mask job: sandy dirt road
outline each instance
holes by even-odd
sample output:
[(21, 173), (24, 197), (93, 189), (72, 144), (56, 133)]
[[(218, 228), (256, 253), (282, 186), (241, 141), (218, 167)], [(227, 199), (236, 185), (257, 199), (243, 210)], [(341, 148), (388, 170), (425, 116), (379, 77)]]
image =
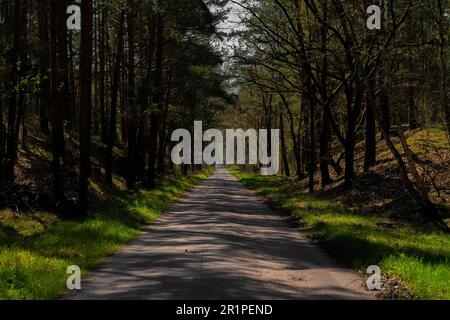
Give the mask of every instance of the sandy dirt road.
[(286, 222), (284, 217), (272, 211), (255, 192), (247, 189), (225, 169), (218, 169), (215, 174), (203, 182), (133, 241), (110, 258), (108, 262), (94, 271), (82, 282), (83, 290), (66, 295), (66, 299), (264, 299), (370, 299), (374, 297), (364, 290), (362, 278), (357, 274), (341, 267)]

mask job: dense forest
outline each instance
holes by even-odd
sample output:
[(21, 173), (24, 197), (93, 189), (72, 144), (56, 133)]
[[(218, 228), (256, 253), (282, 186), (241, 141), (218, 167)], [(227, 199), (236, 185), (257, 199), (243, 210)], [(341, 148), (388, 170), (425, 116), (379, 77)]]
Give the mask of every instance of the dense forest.
[[(223, 16), (224, 1), (93, 1), (85, 0), (81, 2), (81, 30), (67, 30), (66, 23), (70, 16), (65, 12), (74, 1), (23, 1), (1, 1), (0, 8), (1, 45), (0, 76), (1, 80), (0, 175), (2, 184), (11, 188), (2, 191), (4, 198), (13, 193), (11, 189), (15, 182), (22, 184), (33, 183), (21, 189), (32, 187), (28, 192), (39, 192), (52, 198), (46, 197), (46, 204), (63, 210), (78, 205), (77, 215), (86, 215), (88, 208), (88, 190), (90, 177), (101, 175), (102, 183), (112, 186), (115, 173), (126, 178), (126, 186), (132, 190), (138, 184), (154, 189), (157, 180), (173, 170), (168, 160), (171, 131), (179, 127), (190, 128), (199, 114), (206, 124), (213, 121), (220, 105), (227, 97), (221, 86), (223, 76), (219, 73), (222, 60), (219, 50), (212, 45), (220, 36), (216, 26)], [(50, 162), (35, 175), (35, 181), (31, 181), (30, 172), (25, 172), (23, 160), (31, 153), (38, 164), (42, 158)]]
[[(228, 125), (262, 128), (281, 128), (283, 174), (301, 179), (308, 178), (309, 192), (313, 193), (329, 186), (337, 179), (343, 178), (347, 189), (351, 189), (358, 175), (379, 170), (377, 165), (384, 161), (377, 146), (381, 143), (394, 155), (403, 186), (425, 215), (436, 217), (436, 208), (427, 193), (434, 192), (440, 195), (438, 203), (447, 202), (448, 186), (448, 169), (445, 165), (448, 153), (450, 131), (449, 78), (449, 6), (447, 1), (377, 1), (381, 8), (381, 30), (369, 30), (365, 23), (370, 15), (365, 11), (372, 3), (368, 1), (232, 1), (240, 13), (242, 20), (234, 35), (240, 44), (233, 52), (233, 74), (237, 76), (235, 83), (240, 85), (237, 107), (232, 107), (226, 117)], [(429, 144), (429, 159), (419, 159), (407, 143), (407, 137), (421, 128), (436, 128), (439, 133), (440, 147)], [(440, 173), (436, 173), (432, 164), (440, 161)]]

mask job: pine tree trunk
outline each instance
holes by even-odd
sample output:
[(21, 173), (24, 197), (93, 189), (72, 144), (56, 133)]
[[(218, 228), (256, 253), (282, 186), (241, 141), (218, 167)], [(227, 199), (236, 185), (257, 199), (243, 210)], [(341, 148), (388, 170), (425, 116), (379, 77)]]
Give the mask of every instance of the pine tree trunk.
[(81, 4), (81, 19), (82, 23), (81, 36), (80, 65), (80, 168), (79, 191), (79, 207), (81, 215), (86, 215), (88, 211), (88, 181), (90, 173), (90, 157), (91, 135), (91, 94), (92, 72), (92, 48), (93, 44), (92, 31), (92, 0), (83, 0)]
[[(92, 109), (92, 121), (93, 119), (92, 126), (93, 134), (97, 136), (99, 133), (99, 111), (98, 113), (99, 105), (99, 63), (98, 59), (99, 55), (99, 50), (97, 45), (99, 42), (99, 32), (100, 28), (98, 27), (100, 24), (98, 14), (95, 14), (93, 24), (94, 28), (93, 41), (94, 41), (93, 52), (94, 67), (93, 68), (94, 72), (93, 77), (94, 99), (94, 103)], [(97, 6), (99, 1), (98, 0), (94, 0), (94, 6)]]
[[(51, 117), (52, 128), (51, 132), (52, 136), (52, 155), (53, 191), (56, 204), (64, 200), (64, 194), (62, 180), (62, 176), (61, 159), (63, 154), (64, 144), (64, 132), (62, 120), (63, 119), (62, 110), (66, 110), (65, 105), (66, 100), (64, 86), (65, 79), (66, 61), (63, 56), (62, 51), (67, 51), (67, 42), (62, 39), (65, 34), (66, 29), (64, 15), (66, 8), (63, 2), (56, 0), (51, 0), (51, 28), (50, 32), (51, 36), (51, 87), (50, 91), (51, 99), (50, 117)], [(61, 28), (64, 32), (63, 36), (62, 33)]]
[(152, 111), (150, 125), (150, 135), (148, 169), (148, 179), (147, 184), (149, 188), (154, 188), (156, 185), (156, 165), (158, 146), (158, 138), (160, 115), (162, 108), (163, 99), (162, 88), (163, 49), (164, 41), (164, 26), (162, 14), (158, 11), (157, 16), (157, 25), (156, 58), (156, 66), (154, 88), (154, 96), (153, 100), (154, 104), (154, 108)]
[[(61, 96), (61, 104), (59, 107), (63, 113), (61, 121), (66, 120), (69, 127), (72, 128), (75, 122), (75, 116), (74, 105), (70, 104), (69, 83), (69, 69), (68, 42), (66, 20), (66, 16), (67, 6), (71, 1), (65, 0), (67, 1), (58, 1), (61, 3), (58, 4), (59, 8), (61, 17), (58, 17), (59, 24), (59, 29), (57, 30), (58, 44), (58, 67), (60, 75), (61, 80), (60, 84)], [(61, 148), (64, 149), (64, 139), (61, 139), (62, 144)]]
[(7, 120), (6, 145), (5, 177), (5, 180), (9, 183), (14, 183), (15, 177), (15, 166), (17, 150), (17, 144), (15, 128), (17, 113), (17, 96), (15, 88), (20, 80), (18, 75), (19, 73), (18, 67), (21, 49), (21, 0), (14, 0), (14, 19), (11, 20), (13, 24), (11, 29), (13, 30), (13, 45), (11, 53), (11, 64), (9, 94), (9, 102)]
[(122, 65), (121, 75), (120, 96), (120, 103), (121, 125), (121, 139), (123, 143), (128, 143), (128, 138), (129, 130), (128, 125), (129, 121), (128, 117), (130, 110), (130, 108), (127, 109), (128, 88), (127, 69), (126, 65)]
[(129, 47), (128, 54), (128, 120), (127, 136), (128, 142), (128, 163), (126, 175), (127, 187), (132, 190), (135, 186), (136, 172), (136, 158), (137, 154), (136, 150), (137, 146), (137, 132), (136, 119), (137, 115), (136, 108), (136, 104), (135, 73), (134, 63), (135, 59), (135, 49), (134, 51), (135, 43), (135, 14), (134, 10), (130, 10), (127, 15), (128, 35)]
[[(27, 36), (28, 31), (27, 29), (28, 19), (27, 21), (28, 9), (28, 5), (27, 0), (22, 0), (21, 9), (21, 13), (20, 22), (22, 30), (21, 35), (21, 44), (20, 61), (20, 65), (19, 78), (24, 80), (27, 76), (27, 73), (29, 69), (27, 51), (28, 51)], [(26, 123), (25, 116), (27, 99), (26, 98), (26, 89), (23, 85), (19, 85), (17, 105), (18, 105), (17, 116), (15, 127), (15, 134), (16, 146), (18, 145), (21, 125), (23, 129), (22, 134), (26, 134)], [(26, 136), (22, 135), (22, 145), (25, 146)]]
[[(310, 97), (310, 138), (309, 162), (309, 192), (314, 194), (315, 190), (315, 181), (316, 161), (316, 155), (315, 126), (315, 116), (316, 108), (315, 103)], [(313, 94), (311, 91), (309, 95)]]
[(39, 109), (40, 123), (40, 129), (42, 133), (47, 134), (50, 132), (48, 114), (48, 106), (50, 105), (49, 94), (50, 85), (49, 78), (50, 76), (48, 72), (50, 63), (49, 62), (49, 47), (48, 24), (47, 12), (48, 8), (46, 0), (38, 0), (38, 21), (39, 43), (38, 54), (39, 52), (40, 80)]
[(100, 86), (99, 90), (100, 100), (100, 114), (101, 136), (101, 141), (106, 144), (107, 138), (107, 130), (106, 107), (106, 92), (105, 88), (106, 66), (106, 43), (105, 45), (106, 37), (106, 32), (107, 8), (103, 7), (101, 14), (100, 41), (99, 46), (99, 76)]
[(165, 102), (163, 111), (162, 112), (162, 118), (161, 125), (159, 146), (158, 157), (158, 162), (157, 167), (159, 172), (164, 175), (166, 170), (165, 167), (165, 152), (167, 144), (167, 126), (169, 107), (170, 103), (171, 85), (171, 76), (168, 77)]
[(125, 13), (123, 10), (120, 15), (120, 19), (117, 34), (117, 38), (116, 59), (114, 67), (112, 88), (111, 97), (110, 122), (109, 126), (108, 141), (106, 150), (105, 165), (105, 172), (106, 181), (108, 185), (112, 186), (112, 168), (113, 148), (116, 141), (117, 133), (117, 112), (118, 94), (120, 78), (121, 62), (123, 57), (124, 37), (124, 33)]
[(3, 112), (2, 107), (4, 107), (0, 105), (0, 181), (2, 181), (0, 185), (5, 181), (4, 177), (3, 166), (5, 158), (5, 153), (6, 133), (6, 128), (3, 121)]
[[(4, 100), (0, 100), (0, 186), (6, 182), (4, 169), (5, 171), (5, 158), (6, 154), (5, 150), (6, 144), (6, 129), (4, 115), (3, 110), (5, 106), (6, 99), (2, 99)], [(11, 23), (9, 21), (9, 15), (10, 1), (0, 2), (1, 19), (4, 21), (4, 30), (0, 33), (1, 39), (0, 41), (7, 41), (7, 36), (10, 32), (9, 31)], [(4, 91), (8, 90), (8, 85), (5, 80), (5, 82), (0, 84), (0, 90)]]
[(444, 17), (448, 18), (448, 10), (446, 10), (446, 1), (442, 0), (437, 0), (437, 4), (439, 17), (439, 55), (441, 79), (440, 80), (440, 101), (442, 110), (445, 120), (447, 128), (448, 137), (450, 138), (450, 105), (448, 89), (448, 42), (448, 29), (445, 24)]

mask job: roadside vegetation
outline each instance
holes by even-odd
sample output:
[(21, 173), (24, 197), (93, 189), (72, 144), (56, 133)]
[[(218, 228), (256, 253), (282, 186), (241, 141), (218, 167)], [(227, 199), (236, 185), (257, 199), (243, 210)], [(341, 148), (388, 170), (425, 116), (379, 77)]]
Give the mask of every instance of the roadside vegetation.
[[(328, 188), (313, 194), (309, 193), (307, 179), (301, 180), (281, 176), (273, 177), (263, 177), (247, 171), (243, 168), (233, 168), (233, 173), (247, 186), (256, 190), (264, 196), (269, 203), (281, 211), (286, 211), (293, 216), (289, 220), (301, 231), (307, 234), (313, 242), (321, 245), (331, 255), (337, 258), (346, 265), (364, 274), (368, 266), (377, 265), (381, 267), (383, 275), (383, 289), (380, 294), (382, 298), (399, 299), (450, 299), (450, 233), (428, 221), (417, 219), (417, 207), (411, 201), (400, 181), (389, 176), (396, 167), (393, 157), (387, 150), (383, 160), (377, 167), (377, 175), (371, 174), (360, 175), (355, 183), (353, 190), (345, 190), (341, 179)], [(415, 151), (419, 154), (431, 156), (420, 148), (420, 141), (432, 133), (436, 136), (436, 130), (421, 130), (408, 139)], [(372, 186), (389, 185), (392, 189), (391, 194), (372, 192)], [(434, 170), (434, 174), (438, 177), (438, 170)], [(441, 212), (446, 211), (444, 204)], [(426, 139), (430, 144), (433, 139)]]
[(143, 228), (155, 220), (176, 200), (211, 173), (211, 169), (207, 170), (190, 176), (166, 178), (157, 189), (132, 192), (126, 191), (117, 191), (106, 199), (95, 203), (89, 218), (78, 220), (64, 220), (49, 212), (35, 212), (31, 213), (15, 212), (8, 209), (0, 210), (0, 299), (52, 299), (65, 292), (67, 276), (66, 270), (69, 265), (79, 265), (84, 276), (95, 266), (105, 261), (105, 259), (138, 235)]

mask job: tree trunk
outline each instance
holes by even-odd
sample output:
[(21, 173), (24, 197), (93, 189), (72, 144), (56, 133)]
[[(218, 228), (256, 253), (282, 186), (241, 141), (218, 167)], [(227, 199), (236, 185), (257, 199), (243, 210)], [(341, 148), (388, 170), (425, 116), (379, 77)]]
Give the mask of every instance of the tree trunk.
[(39, 55), (40, 79), (39, 108), (39, 113), (40, 129), (43, 134), (49, 134), (50, 130), (49, 128), (48, 107), (50, 104), (50, 76), (48, 72), (50, 67), (49, 56), (49, 47), (48, 24), (47, 12), (48, 8), (46, 0), (38, 0), (38, 21), (39, 43), (38, 53)]
[[(100, 19), (98, 18), (98, 14), (95, 14), (93, 23), (94, 29), (93, 39), (94, 43), (93, 48), (93, 56), (94, 64), (93, 71), (94, 71), (93, 75), (94, 101), (92, 109), (92, 128), (94, 136), (99, 134), (99, 118), (98, 114), (99, 104), (99, 61), (98, 63), (99, 51), (97, 45), (99, 41), (98, 30), (102, 27), (98, 28), (100, 24)], [(94, 0), (94, 6), (96, 6), (96, 2), (98, 5), (98, 0)]]
[[(4, 172), (5, 166), (4, 167), (6, 152), (5, 153), (6, 142), (6, 127), (4, 121), (3, 109), (5, 100), (0, 100), (0, 186), (4, 184), (6, 181)], [(9, 10), (10, 6), (9, 2), (0, 3), (1, 8), (3, 12), (2, 13), (1, 17), (5, 22), (5, 29), (1, 35), (2, 36), (1, 40), (6, 40), (6, 35), (10, 33), (9, 31), (10, 27), (9, 16)], [(0, 83), (0, 90), (8, 90), (8, 83)]]
[[(28, 5), (27, 0), (22, 0), (21, 9), (21, 19), (20, 23), (22, 28), (21, 37), (20, 67), (19, 76), (20, 79), (27, 79), (27, 73), (29, 69), (27, 51), (28, 51), (27, 36), (27, 26), (28, 22), (27, 18), (28, 12)], [(26, 122), (25, 118), (26, 106), (26, 98), (27, 98), (25, 86), (21, 83), (19, 86), (18, 95), (18, 100), (17, 102), (18, 106), (17, 117), (15, 127), (15, 133), (16, 147), (19, 140), (20, 127), (22, 126), (23, 130), (22, 134), (26, 134)], [(25, 145), (26, 136), (22, 135), (22, 144)]]
[(158, 138), (160, 114), (162, 107), (162, 71), (164, 39), (164, 26), (162, 14), (158, 11), (157, 16), (157, 31), (156, 54), (156, 66), (154, 88), (154, 97), (153, 102), (154, 104), (151, 116), (150, 130), (150, 134), (148, 170), (148, 179), (147, 183), (149, 188), (154, 188), (156, 185), (156, 163), (158, 147)]
[(169, 75), (167, 83), (166, 97), (165, 102), (164, 108), (162, 113), (162, 117), (160, 135), (159, 147), (158, 156), (158, 162), (157, 167), (159, 172), (163, 175), (165, 174), (165, 152), (167, 143), (167, 126), (169, 107), (170, 103), (171, 85), (171, 75)]
[(287, 154), (287, 150), (285, 137), (284, 122), (283, 112), (280, 109), (280, 131), (281, 147), (283, 166), (285, 176), (290, 177), (291, 175), (290, 171), (288, 158)]
[(148, 13), (148, 32), (146, 41), (146, 52), (145, 56), (146, 64), (146, 73), (145, 82), (141, 87), (140, 100), (141, 98), (141, 107), (139, 111), (140, 116), (138, 128), (136, 155), (136, 171), (141, 180), (148, 180), (148, 171), (146, 172), (145, 168), (147, 160), (150, 156), (150, 145), (146, 142), (151, 142), (149, 130), (145, 130), (150, 124), (151, 121), (147, 115), (145, 108), (145, 106), (151, 105), (150, 99), (153, 88), (152, 78), (154, 74), (153, 67), (155, 49), (156, 27), (156, 18), (151, 7)]
[(4, 124), (3, 111), (3, 105), (4, 104), (0, 103), (0, 182), (1, 180), (0, 185), (2, 185), (5, 181), (4, 170), (4, 164), (5, 158), (6, 152), (5, 154), (6, 138), (6, 128)]
[(136, 170), (136, 149), (137, 145), (136, 138), (137, 133), (136, 118), (137, 117), (136, 110), (135, 83), (135, 73), (134, 68), (135, 54), (134, 45), (135, 37), (134, 33), (135, 17), (135, 12), (131, 10), (127, 14), (128, 24), (128, 39), (129, 43), (128, 60), (128, 132), (127, 136), (128, 140), (128, 158), (127, 175), (126, 179), (128, 188), (132, 190), (135, 186)]
[[(345, 172), (344, 170), (345, 186), (348, 188), (352, 187), (356, 176), (354, 168), (354, 156), (356, 140), (354, 129), (355, 131), (355, 121), (353, 111), (351, 107), (349, 107), (351, 109), (347, 113), (348, 118), (347, 121), (347, 136), (344, 147), (345, 151)], [(352, 102), (346, 102), (351, 103)]]
[(92, 48), (93, 44), (92, 31), (92, 0), (83, 0), (81, 4), (82, 21), (81, 38), (80, 63), (80, 164), (79, 199), (79, 207), (81, 215), (86, 215), (88, 211), (88, 181), (90, 174), (90, 157), (91, 135), (91, 93), (92, 71)]
[[(314, 194), (315, 190), (315, 183), (316, 159), (316, 152), (315, 129), (315, 103), (311, 101), (313, 100), (310, 98), (311, 103), (310, 104), (310, 146), (309, 155), (310, 153), (309, 160), (309, 192)], [(310, 96), (313, 93), (309, 93)]]
[(375, 103), (375, 89), (376, 83), (375, 79), (371, 79), (367, 81), (366, 90), (366, 102), (365, 125), (365, 147), (364, 170), (367, 173), (371, 167), (376, 163), (376, 124), (374, 111)]
[(388, 84), (387, 78), (385, 73), (386, 63), (385, 59), (386, 54), (382, 54), (382, 59), (379, 70), (379, 82), (381, 86), (381, 89), (379, 93), (381, 113), (380, 115), (380, 119), (382, 134), (389, 133), (391, 128), (390, 109), (389, 93), (387, 88)]
[(65, 110), (64, 105), (65, 95), (64, 88), (64, 59), (61, 52), (68, 49), (63, 46), (68, 43), (61, 40), (61, 29), (66, 30), (64, 15), (66, 8), (63, 2), (52, 0), (51, 3), (51, 65), (51, 102), (52, 146), (52, 153), (53, 191), (56, 204), (64, 200), (64, 194), (62, 180), (61, 159), (63, 154), (64, 134), (62, 120), (62, 113), (61, 108)]
[[(300, 140), (297, 135), (295, 128), (295, 122), (293, 113), (291, 109), (290, 108), (285, 96), (281, 93), (279, 93), (280, 96), (288, 114), (289, 122), (290, 133), (293, 146), (293, 150), (295, 161), (296, 169), (296, 173), (299, 180), (303, 179), (304, 178), (304, 174), (302, 168), (301, 154), (300, 145)], [(300, 128), (301, 126), (301, 122), (300, 120), (299, 127)]]
[(113, 79), (111, 97), (111, 109), (108, 139), (105, 158), (105, 175), (106, 181), (110, 187), (112, 185), (112, 167), (113, 149), (117, 135), (117, 110), (118, 94), (120, 77), (121, 63), (123, 57), (124, 35), (123, 36), (124, 30), (125, 13), (123, 10), (120, 15), (120, 19), (117, 34), (117, 51), (113, 74)]
[(331, 137), (331, 127), (330, 120), (327, 113), (323, 112), (322, 124), (322, 128), (320, 136), (320, 161), (321, 179), (322, 189), (333, 182), (330, 175), (329, 168), (331, 156), (330, 149), (332, 135)]
[(121, 125), (121, 138), (123, 143), (128, 143), (128, 135), (129, 131), (128, 124), (130, 120), (128, 116), (130, 111), (130, 107), (127, 111), (128, 88), (127, 67), (124, 65), (122, 65), (121, 75), (120, 96), (120, 103)]
[(414, 94), (414, 90), (413, 86), (409, 86), (408, 91), (408, 97), (409, 101), (408, 108), (408, 120), (410, 128), (410, 130), (414, 130), (418, 128), (418, 126), (416, 114), (416, 107)]
[(16, 87), (20, 80), (18, 74), (19, 72), (18, 67), (21, 49), (21, 0), (14, 0), (14, 19), (12, 20), (13, 24), (12, 31), (13, 29), (13, 45), (11, 53), (11, 63), (9, 95), (9, 103), (7, 120), (6, 147), (5, 176), (5, 180), (9, 183), (14, 183), (15, 177), (15, 171), (14, 173), (17, 150), (17, 143), (15, 129), (17, 110), (17, 98)]
[[(68, 0), (64, 1), (59, 1), (60, 11), (62, 16), (58, 17), (59, 23), (59, 29), (57, 30), (58, 44), (58, 57), (59, 71), (61, 80), (60, 84), (61, 96), (61, 103), (59, 107), (62, 111), (63, 115), (62, 119), (67, 120), (68, 127), (72, 128), (75, 122), (75, 116), (74, 105), (70, 103), (69, 84), (69, 69), (68, 42), (66, 20), (66, 16), (65, 12), (67, 11)], [(61, 148), (64, 149), (64, 141), (62, 138), (61, 142), (62, 144)]]
[(68, 101), (70, 110), (73, 110), (73, 128), (78, 120), (78, 110), (76, 106), (77, 88), (75, 77), (74, 57), (73, 42), (73, 38), (72, 33), (68, 33), (68, 50), (69, 54), (68, 59), (68, 69), (69, 87), (68, 91), (69, 99)]
[(3, 122), (3, 118), (2, 109), (0, 106), (0, 179), (3, 184), (4, 180), (3, 165), (5, 158), (5, 152), (6, 134), (6, 128)]
[(101, 19), (99, 51), (99, 73), (100, 89), (99, 87), (100, 95), (100, 117), (101, 135), (101, 139), (102, 143), (106, 143), (107, 139), (107, 129), (106, 106), (106, 92), (105, 88), (106, 76), (106, 43), (106, 33), (107, 9), (106, 5), (102, 10), (101, 15)]
[[(320, 160), (321, 182), (323, 188), (332, 183), (332, 181), (329, 170), (331, 155), (330, 151), (332, 138), (331, 131), (331, 126), (329, 113), (324, 110), (322, 112), (322, 128), (320, 136)], [(320, 91), (324, 104), (329, 100), (327, 86), (329, 64), (328, 57), (328, 36), (327, 27), (322, 24), (320, 32), (322, 55), (320, 80), (321, 82)], [(323, 20), (328, 21), (328, 9), (327, 0), (321, 0), (321, 4), (323, 12)]]
[(344, 174), (345, 178), (345, 183), (346, 187), (350, 187), (352, 186), (356, 176), (355, 174), (354, 165), (354, 160), (355, 144), (349, 137), (346, 145), (345, 148), (345, 170)]
[(145, 169), (147, 152), (147, 146), (146, 141), (149, 140), (146, 134), (145, 129), (148, 124), (148, 118), (144, 111), (142, 107), (139, 111), (139, 117), (137, 125), (138, 125), (137, 134), (136, 148), (135, 155), (135, 163), (136, 165), (134, 170), (136, 175), (141, 181), (145, 180), (146, 173)]
[(449, 7), (446, 7), (445, 3), (448, 3), (444, 0), (437, 0), (439, 19), (439, 46), (440, 68), (441, 77), (440, 82), (441, 85), (440, 90), (440, 99), (442, 111), (445, 118), (447, 129), (448, 136), (450, 139), (450, 105), (448, 91), (448, 69), (447, 65), (448, 61), (448, 27), (446, 27), (445, 18), (449, 19), (448, 18), (448, 9), (446, 15), (446, 9)]

